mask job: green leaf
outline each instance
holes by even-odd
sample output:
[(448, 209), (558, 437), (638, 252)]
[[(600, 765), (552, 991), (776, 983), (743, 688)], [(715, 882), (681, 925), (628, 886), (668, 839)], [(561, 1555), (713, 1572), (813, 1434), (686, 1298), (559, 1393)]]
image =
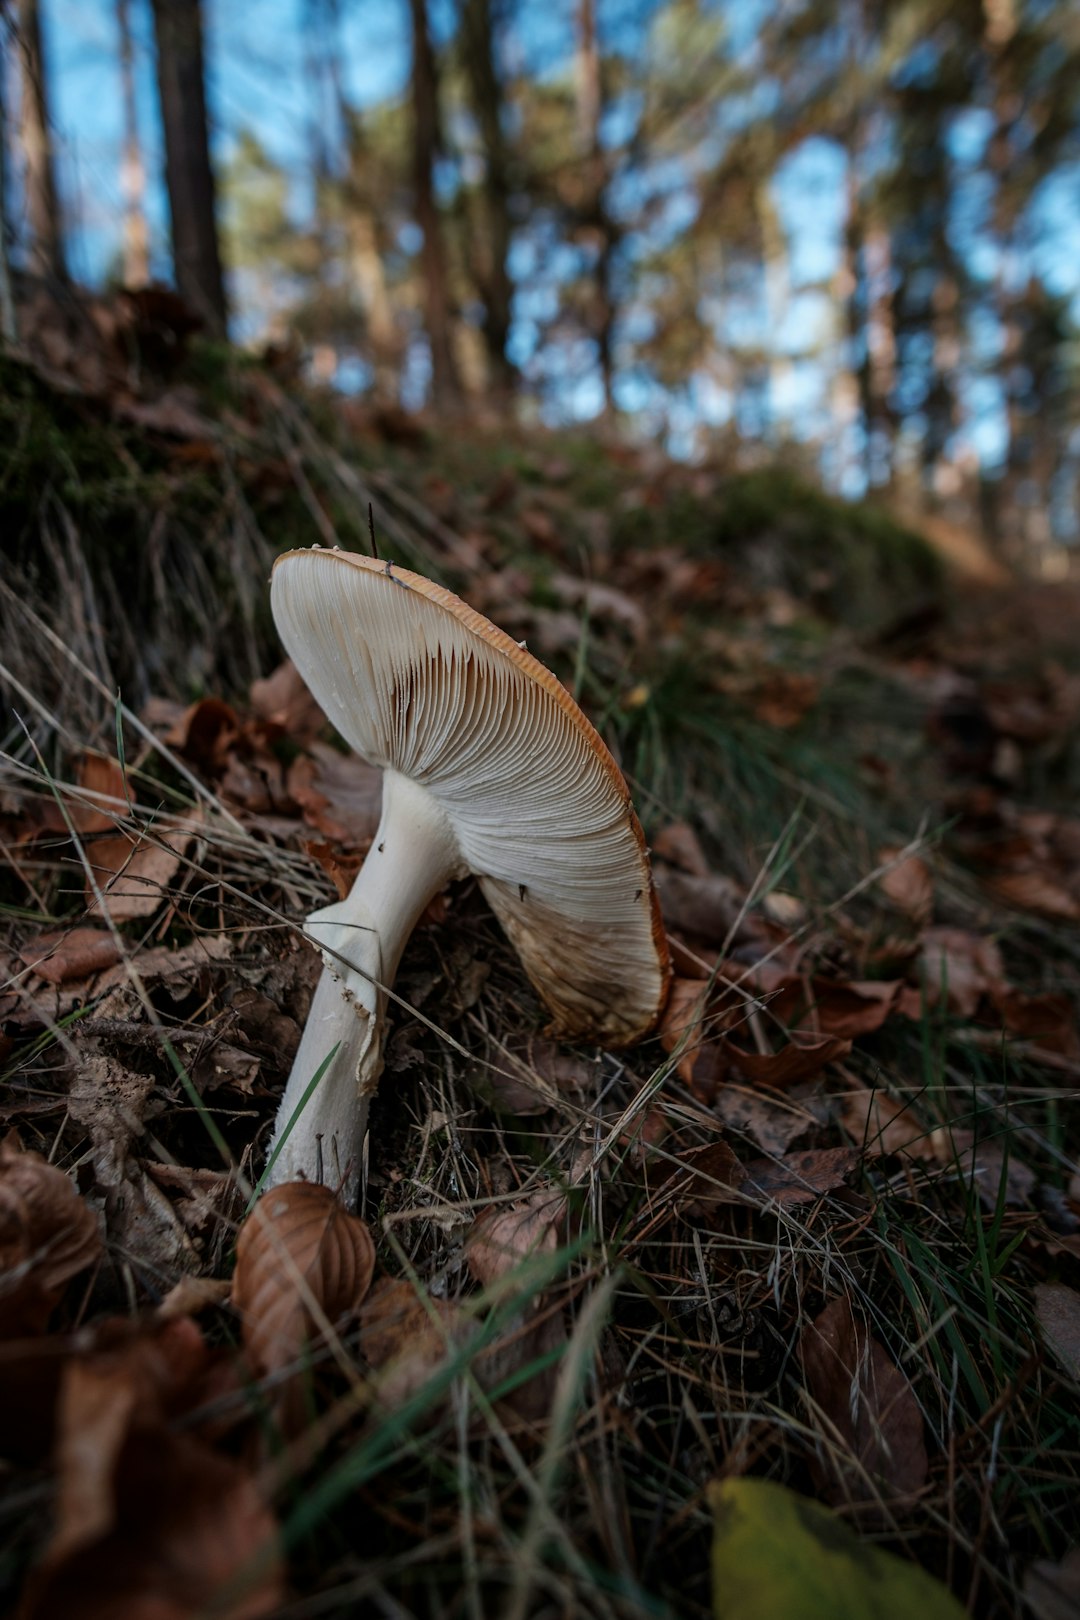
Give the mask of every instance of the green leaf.
[(893, 1620), (963, 1620), (966, 1612), (945, 1587), (914, 1565), (859, 1538), (830, 1510), (775, 1483), (742, 1477), (714, 1484), (709, 1493), (715, 1520), (713, 1552), (713, 1613), (716, 1620)]

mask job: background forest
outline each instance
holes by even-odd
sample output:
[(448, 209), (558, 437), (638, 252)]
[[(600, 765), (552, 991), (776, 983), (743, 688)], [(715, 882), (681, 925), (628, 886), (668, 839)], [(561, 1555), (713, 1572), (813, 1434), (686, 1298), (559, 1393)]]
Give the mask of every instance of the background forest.
[(201, 10), (190, 0), (26, 0), (6, 6), (8, 143), (23, 129), (26, 159), (10, 163), (6, 205), (12, 263), (99, 284), (170, 276), (170, 202), (177, 286), (208, 323), (246, 343), (299, 343), (311, 373), (352, 395), (500, 415), (559, 424), (606, 418), (635, 440), (657, 438), (679, 457), (721, 451), (750, 462), (778, 453), (844, 495), (884, 492), (911, 514), (931, 510), (976, 526), (1009, 553), (1032, 548), (1053, 577), (1080, 534), (1077, 488), (1080, 463), (1080, 15), (1070, 0), (851, 0), (790, 4), (689, 0), (264, 0), (253, 6), (210, 0)]

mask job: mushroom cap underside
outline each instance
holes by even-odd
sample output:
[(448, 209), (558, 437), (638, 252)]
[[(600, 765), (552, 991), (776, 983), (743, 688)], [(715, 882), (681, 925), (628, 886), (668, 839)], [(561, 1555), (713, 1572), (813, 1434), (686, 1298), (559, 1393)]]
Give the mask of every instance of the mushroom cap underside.
[(463, 863), (475, 875), (562, 1035), (627, 1045), (655, 1027), (666, 998), (671, 969), (644, 840), (622, 775), (599, 735), (555, 676), (500, 629), (444, 588), (393, 564), (346, 552), (316, 548), (283, 554), (274, 566), (271, 601), (281, 639), (311, 691), (341, 735), (370, 763), (408, 778), (434, 796), (453, 829)]

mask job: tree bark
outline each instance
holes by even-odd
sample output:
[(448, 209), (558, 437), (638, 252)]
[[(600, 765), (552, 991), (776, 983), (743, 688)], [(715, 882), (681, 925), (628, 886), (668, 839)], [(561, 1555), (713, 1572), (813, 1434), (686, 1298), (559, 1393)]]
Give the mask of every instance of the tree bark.
[(460, 387), (452, 349), (449, 278), (444, 239), (434, 191), (433, 170), (439, 143), (438, 83), (436, 63), (428, 29), (426, 0), (410, 0), (413, 29), (412, 70), (414, 203), (417, 223), (423, 234), (421, 262), (424, 285), (426, 320), (431, 353), (432, 397), (437, 410), (453, 404), (460, 398)]
[(594, 303), (593, 335), (596, 341), (606, 415), (613, 409), (613, 396), (615, 301), (612, 285), (614, 257), (620, 235), (606, 205), (607, 167), (599, 135), (603, 104), (603, 84), (596, 24), (595, 0), (580, 0), (578, 15), (578, 121), (585, 185), (584, 224), (596, 235), (597, 249), (593, 269)]
[(480, 132), (485, 164), (484, 192), (487, 240), (485, 262), (476, 275), (484, 305), (483, 331), (495, 392), (507, 394), (513, 386), (514, 368), (506, 352), (511, 322), (512, 284), (507, 263), (511, 244), (510, 196), (511, 192), (507, 147), (502, 123), (503, 95), (495, 60), (492, 0), (465, 0), (462, 18), (466, 63), (473, 109)]
[(25, 185), (32, 241), (31, 262), (35, 273), (60, 280), (67, 278), (59, 204), (53, 164), (52, 138), (48, 114), (48, 95), (40, 17), (39, 0), (18, 0), (17, 12), (20, 53), (22, 101), (22, 140), (26, 161)]
[[(8, 215), (8, 164), (6, 78), (0, 70), (0, 335), (5, 344), (15, 344), (18, 335), (10, 265)], [(0, 25), (6, 21), (0, 4)]]
[(153, 0), (157, 56), (157, 70), (166, 152), (166, 178), (170, 207), (175, 278), (180, 294), (205, 321), (211, 333), (225, 335), (227, 312), (215, 217), (215, 185), (210, 161), (204, 78), (202, 22), (200, 0)]
[(145, 209), (146, 176), (138, 130), (135, 89), (133, 44), (130, 23), (130, 0), (116, 0), (116, 15), (120, 48), (119, 52), (124, 129), (121, 180), (124, 210), (123, 233), (123, 277), (125, 286), (144, 287), (149, 279), (148, 231)]

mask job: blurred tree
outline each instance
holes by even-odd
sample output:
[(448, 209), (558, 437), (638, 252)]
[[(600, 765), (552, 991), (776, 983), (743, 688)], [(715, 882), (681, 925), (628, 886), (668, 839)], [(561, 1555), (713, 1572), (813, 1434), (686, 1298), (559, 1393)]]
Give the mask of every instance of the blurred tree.
[(223, 335), (228, 320), (217, 233), (214, 178), (210, 160), (205, 94), (201, 0), (153, 0), (158, 80), (166, 154), (166, 179), (170, 210), (175, 277), (179, 293), (205, 321), (210, 332)]
[(507, 353), (511, 318), (512, 286), (508, 264), (512, 231), (510, 213), (511, 191), (509, 150), (504, 129), (503, 91), (496, 59), (495, 37), (498, 18), (493, 15), (493, 0), (464, 0), (461, 19), (462, 47), (473, 115), (479, 132), (483, 166), (484, 228), (472, 268), (483, 302), (483, 331), (494, 392), (507, 393), (513, 385), (514, 369)]
[(410, 0), (412, 27), (412, 61), (411, 90), (413, 121), (413, 183), (415, 218), (422, 235), (421, 258), (427, 333), (430, 347), (432, 400), (437, 408), (446, 408), (460, 398), (461, 391), (452, 345), (449, 269), (435, 188), (435, 163), (442, 146), (437, 65), (429, 32), (426, 0)]
[(0, 128), (0, 336), (6, 344), (15, 342), (18, 335), (11, 273), (10, 248), (8, 162), (8, 113), (6, 72), (8, 21), (5, 4), (0, 0)]
[(116, 0), (116, 17), (120, 48), (119, 54), (124, 127), (121, 178), (124, 205), (123, 276), (125, 284), (130, 287), (144, 286), (149, 278), (148, 233), (145, 206), (146, 175), (138, 129), (134, 68), (134, 54), (130, 20), (130, 0)]
[(47, 78), (38, 0), (18, 0), (17, 14), (22, 118), (21, 138), (25, 161), (25, 191), (31, 236), (30, 253), (32, 267), (39, 274), (61, 280), (67, 278), (60, 208), (54, 173), (52, 136), (48, 108)]

